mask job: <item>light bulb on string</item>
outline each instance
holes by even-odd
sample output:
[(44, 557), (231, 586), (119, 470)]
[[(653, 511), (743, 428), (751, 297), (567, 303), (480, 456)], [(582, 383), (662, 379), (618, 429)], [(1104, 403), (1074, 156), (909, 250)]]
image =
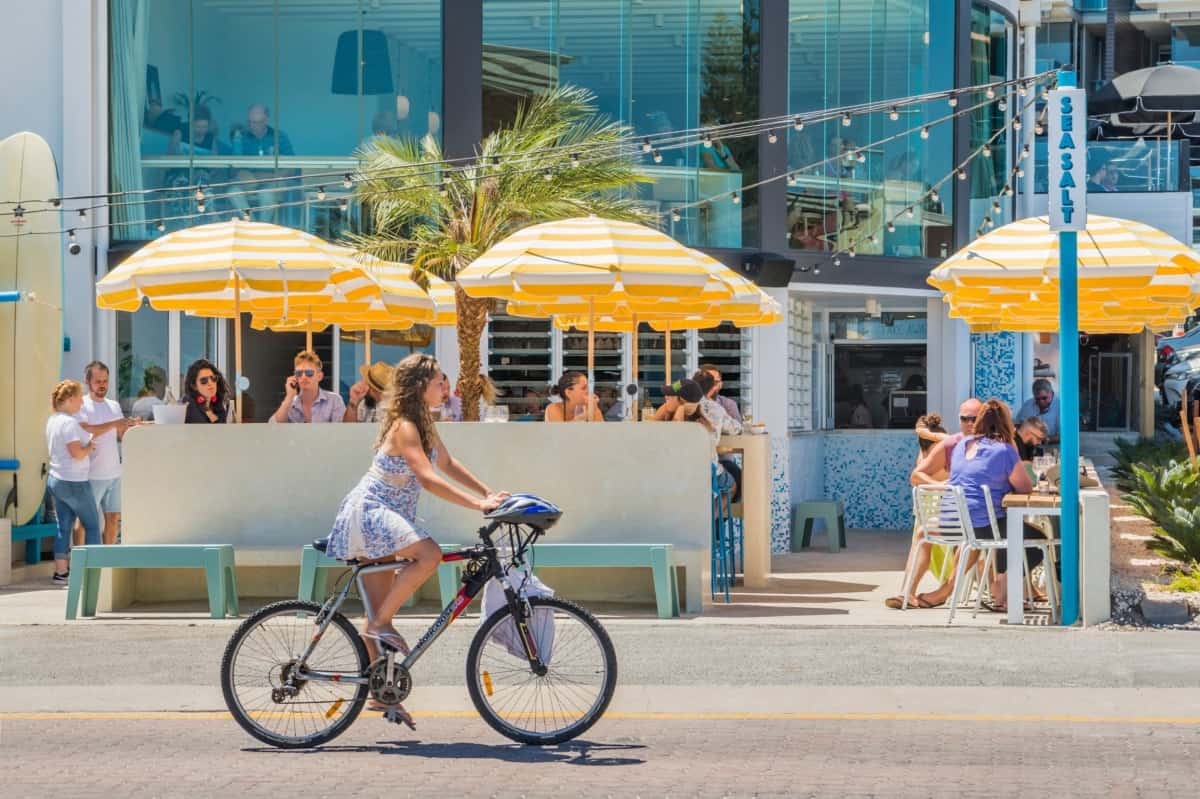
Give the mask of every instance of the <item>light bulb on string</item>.
[(197, 202), (196, 206), (198, 213), (204, 213), (206, 210), (206, 203), (202, 200)]
[(835, 267), (840, 266), (841, 264), (841, 260), (839, 257), (835, 257), (832, 262)]
[(448, 197), (449, 191), (448, 184), (444, 180), (439, 187), (439, 193), (442, 198)]
[(53, 198), (49, 201), (51, 205), (56, 208), (60, 207), (62, 202), (61, 198)]
[(658, 164), (662, 163), (663, 159), (662, 153), (657, 149), (652, 150), (652, 159), (654, 163)]
[(546, 169), (543, 173), (543, 177), (544, 181), (551, 181), (553, 177), (553, 173), (550, 169)]
[(985, 95), (988, 100), (994, 99), (997, 96), (994, 90), (990, 85), (986, 90)]
[(676, 223), (681, 222), (681, 217), (677, 210), (672, 210), (671, 215), (671, 220)]
[(643, 139), (641, 146), (643, 153), (650, 153), (653, 148), (650, 140), (648, 137)]
[(1001, 98), (997, 105), (998, 110), (1002, 112), (1006, 111), (1008, 106), (1007, 101), (1003, 98)]
[(205, 194), (202, 187), (197, 187), (195, 194), (195, 198), (197, 202), (203, 202), (205, 198)]
[(999, 214), (1002, 212), (1002, 207), (999, 201), (995, 200), (992, 205), (992, 209), (994, 213)]
[(87, 208), (79, 208), (78, 211), (78, 215), (80, 219), (87, 219)]
[(897, 121), (899, 118), (899, 112), (896, 106), (892, 106), (889, 112), (889, 117), (891, 121)]
[(992, 154), (991, 146), (984, 144), (981, 149), (981, 155), (986, 158), (990, 158)]
[(856, 159), (858, 163), (865, 163), (866, 159), (866, 154), (860, 151), (857, 155)]
[(156, 230), (160, 233), (165, 231), (166, 227), (164, 222), (161, 220), (159, 220), (156, 225)]
[(868, 236), (868, 243), (875, 244), (878, 240), (876, 234), (873, 233)]
[(770, 130), (768, 134), (767, 139), (769, 144), (774, 144), (778, 141), (778, 136), (774, 130)]
[(580, 165), (580, 159), (578, 153), (572, 153), (570, 157), (571, 168), (578, 168)]
[(244, 221), (251, 221), (251, 214), (249, 210), (242, 210), (242, 217)]
[(966, 180), (967, 174), (964, 168), (961, 167), (957, 169), (957, 176), (959, 180)]
[(1044, 127), (1040, 121), (1036, 123), (1034, 130), (1035, 134), (1041, 136), (1044, 132)]
[(705, 148), (712, 148), (712, 138), (709, 132), (705, 132), (704, 137), (703, 135), (702, 143)]
[(929, 195), (930, 200), (936, 204), (939, 200), (939, 195), (936, 189), (931, 189)]
[(958, 104), (958, 99), (956, 95), (952, 94), (947, 98), (948, 105), (952, 108), (955, 108)]
[(857, 253), (856, 254), (856, 249), (853, 245), (847, 250), (847, 255), (851, 258), (855, 258)]
[(887, 232), (892, 233), (896, 232), (896, 227), (894, 221), (889, 221), (886, 226)]
[(319, 201), (324, 201), (326, 198), (326, 192), (323, 186), (319, 186), (316, 193), (316, 199)]
[(904, 212), (906, 217), (910, 219), (914, 217), (914, 209), (911, 205), (904, 210)]
[(352, 188), (353, 184), (352, 177), (350, 173), (345, 173), (343, 177), (343, 187), (347, 189)]
[(339, 205), (339, 210), (343, 212), (348, 211), (349, 204), (347, 198), (341, 198)]
[(1025, 81), (1019, 84), (1018, 91), (1018, 95), (1022, 97), (1026, 97), (1028, 90), (1028, 85)]
[(1027, 144), (1023, 146), (1020, 156), (1020, 159), (1023, 160), (1029, 157), (1030, 153), (1030, 146)]
[(1014, 130), (1018, 131), (1022, 129), (1022, 121), (1018, 118), (1014, 117), (1012, 124)]
[(733, 204), (740, 204), (741, 200), (739, 193), (735, 191), (731, 193), (731, 200)]
[(77, 239), (76, 233), (74, 229), (70, 229), (68, 232), (68, 239), (70, 243), (76, 243)]
[(847, 127), (851, 125), (852, 121), (851, 115), (848, 113), (843, 113), (841, 121), (843, 127)]
[(801, 117), (798, 116), (793, 119), (793, 127), (795, 131), (799, 132), (804, 129), (804, 122)]
[(1023, 167), (1018, 167), (1016, 171), (1016, 176), (1019, 178), (1025, 178), (1025, 171)]
[(929, 130), (928, 126), (921, 127), (920, 134), (919, 134), (921, 139), (926, 140), (929, 138)]

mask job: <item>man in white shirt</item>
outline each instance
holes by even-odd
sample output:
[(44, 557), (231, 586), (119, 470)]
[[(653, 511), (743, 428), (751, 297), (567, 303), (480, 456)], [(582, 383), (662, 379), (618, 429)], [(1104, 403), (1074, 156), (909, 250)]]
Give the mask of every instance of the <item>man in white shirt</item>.
[(121, 507), (120, 503), (121, 465), (119, 442), (126, 430), (137, 422), (125, 418), (118, 402), (107, 397), (110, 379), (108, 367), (100, 361), (94, 361), (85, 368), (85, 382), (90, 392), (84, 399), (77, 418), (83, 430), (93, 436), (95, 447), (90, 456), (88, 477), (97, 504), (104, 520), (102, 540), (105, 545), (117, 543)]

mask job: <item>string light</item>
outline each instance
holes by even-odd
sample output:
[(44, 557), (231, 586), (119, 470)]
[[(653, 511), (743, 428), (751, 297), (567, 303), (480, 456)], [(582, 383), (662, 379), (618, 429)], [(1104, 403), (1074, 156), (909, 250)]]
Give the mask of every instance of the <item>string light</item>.
[(851, 258), (855, 258), (857, 253), (856, 254), (856, 249), (853, 245), (847, 250), (847, 255)]
[(993, 88), (989, 86), (986, 90), (985, 94), (986, 98), (990, 100), (995, 98), (995, 92)]
[(1013, 129), (1018, 132), (1022, 127), (1022, 123), (1019, 118), (1014, 118), (1012, 122)]
[(986, 158), (990, 158), (992, 154), (991, 148), (988, 144), (984, 144), (981, 149), (981, 155)]
[(350, 173), (345, 173), (343, 177), (343, 188), (350, 189), (353, 185), (353, 181)]
[(663, 159), (662, 153), (658, 149), (654, 149), (652, 153), (652, 157), (653, 161), (657, 164), (662, 163)]
[(1028, 84), (1025, 82), (1021, 82), (1018, 87), (1018, 93), (1020, 97), (1025, 97), (1028, 92)]
[(954, 94), (950, 94), (947, 100), (949, 107), (953, 108), (957, 107), (958, 103), (958, 97)]
[(869, 243), (873, 244), (877, 243), (877, 236), (873, 233), (868, 236), (868, 239)]
[(439, 185), (439, 193), (442, 198), (448, 197), (449, 192), (448, 183), (444, 181)]
[(650, 139), (648, 138), (644, 138), (641, 147), (643, 153), (650, 153), (653, 148)]
[(851, 115), (848, 113), (843, 113), (841, 123), (842, 121), (842, 126), (847, 127), (851, 125), (852, 121)]
[(838, 256), (833, 259), (833, 264), (836, 268), (837, 267), (841, 265), (841, 260)]
[(197, 187), (195, 194), (195, 198), (198, 203), (202, 203), (205, 199), (205, 194), (202, 187)]
[(920, 138), (923, 140), (928, 140), (930, 133), (928, 126), (923, 126), (920, 131)]
[(936, 189), (931, 189), (929, 193), (929, 197), (933, 203), (937, 203), (939, 200), (939, 195)]
[(1019, 178), (1024, 178), (1025, 174), (1024, 168), (1019, 166), (1016, 171), (1016, 176)]
[(1002, 212), (1002, 207), (998, 200), (995, 200), (992, 205), (992, 209), (994, 213), (999, 214)]
[(199, 213), (204, 213), (206, 209), (206, 203), (202, 200), (197, 202), (196, 206)]
[(1020, 156), (1020, 159), (1023, 160), (1029, 157), (1031, 151), (1030, 146), (1027, 144), (1023, 146)]
[(772, 129), (768, 134), (767, 139), (769, 144), (775, 144), (778, 139), (776, 132)]
[(896, 106), (891, 106), (889, 113), (889, 117), (891, 121), (897, 121), (899, 118), (899, 112)]
[(339, 210), (342, 212), (347, 212), (349, 205), (348, 199), (343, 197), (339, 203)]
[(671, 215), (671, 220), (677, 223), (681, 221), (681, 216), (677, 210), (672, 210)]
[(1006, 111), (1008, 106), (1007, 107), (1007, 102), (1005, 99), (1001, 98), (997, 105), (998, 109), (1002, 112)]
[(324, 201), (326, 198), (326, 192), (323, 186), (319, 186), (316, 193), (316, 197), (318, 201)]
[(813, 270), (813, 274), (815, 275), (819, 275), (820, 273), (820, 269), (819, 265), (814, 265)]
[(966, 180), (967, 174), (965, 169), (961, 167), (957, 168), (957, 176), (959, 180)]
[(165, 231), (166, 227), (164, 222), (160, 219), (155, 226), (157, 231), (161, 233)]
[(734, 204), (740, 204), (741, 201), (739, 193), (735, 191), (731, 193), (731, 199)]
[(886, 228), (889, 233), (893, 233), (897, 230), (894, 221), (889, 220), (887, 224)]
[(76, 232), (73, 228), (68, 231), (68, 239), (70, 243), (75, 243), (77, 240)]
[(906, 217), (910, 219), (914, 217), (914, 209), (911, 205), (904, 210), (904, 212)]
[(544, 181), (551, 181), (553, 177), (553, 173), (550, 169), (546, 169), (543, 173), (543, 177)]
[(793, 126), (794, 130), (798, 132), (803, 131), (804, 127), (804, 121), (798, 116), (793, 119)]
[(712, 139), (711, 134), (706, 131), (702, 139), (702, 143), (705, 148), (712, 148)]
[(1041, 136), (1044, 132), (1044, 128), (1041, 122), (1039, 120), (1034, 127), (1035, 134)]
[(580, 159), (578, 153), (572, 153), (570, 157), (570, 161), (572, 168), (578, 168), (580, 165)]
[(247, 209), (242, 211), (242, 217), (244, 221), (251, 221), (251, 216), (250, 211)]
[(81, 207), (78, 211), (78, 215), (80, 219), (87, 219), (87, 209)]
[(23, 206), (18, 203), (13, 209), (11, 223), (14, 225), (23, 225), (25, 222), (24, 214), (25, 210)]
[(61, 206), (62, 202), (61, 198), (51, 198), (50, 203), (55, 209)]

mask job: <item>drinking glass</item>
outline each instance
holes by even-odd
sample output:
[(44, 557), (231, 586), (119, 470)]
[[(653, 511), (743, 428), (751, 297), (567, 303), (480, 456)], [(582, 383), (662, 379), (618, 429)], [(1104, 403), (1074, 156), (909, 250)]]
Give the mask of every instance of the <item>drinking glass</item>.
[(577, 421), (587, 419), (588, 415), (588, 404), (583, 404), (575, 407), (573, 419)]

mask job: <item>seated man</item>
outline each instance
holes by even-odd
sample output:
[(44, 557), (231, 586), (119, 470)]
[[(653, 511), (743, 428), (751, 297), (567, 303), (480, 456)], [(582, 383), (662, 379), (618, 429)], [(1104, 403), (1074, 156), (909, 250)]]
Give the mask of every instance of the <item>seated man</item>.
[(280, 406), (269, 419), (269, 423), (321, 423), (342, 422), (346, 414), (346, 407), (340, 395), (320, 388), (320, 383), (324, 378), (322, 361), (314, 352), (305, 350), (299, 353), (294, 360), (294, 373), (285, 380), (285, 396)]
[(1041, 378), (1033, 382), (1033, 397), (1025, 402), (1021, 407), (1016, 416), (1016, 420), (1018, 424), (1032, 417), (1039, 417), (1047, 429), (1046, 444), (1058, 444), (1060, 439), (1060, 420), (1059, 403), (1049, 380)]
[[(265, 105), (257, 103), (250, 106), (247, 112), (247, 125), (245, 129), (238, 126), (232, 133), (234, 154), (246, 156), (294, 156), (294, 150), (286, 134), (269, 125), (269, 109)], [(286, 181), (272, 180), (242, 186), (242, 191), (231, 190), (229, 199), (233, 206), (245, 213), (253, 205), (260, 209), (257, 216), (260, 221), (274, 222), (278, 218)], [(274, 168), (273, 159), (264, 158), (265, 169), (241, 169), (236, 174), (237, 181), (253, 181), (257, 178), (273, 178), (290, 173), (284, 169), (277, 173)]]
[(1016, 445), (1023, 461), (1032, 461), (1048, 437), (1047, 427), (1039, 416), (1031, 416), (1018, 425)]
[(347, 423), (364, 422), (377, 423), (379, 410), (378, 406), (383, 394), (387, 391), (391, 381), (393, 368), (385, 362), (380, 361), (369, 366), (363, 365), (360, 369), (361, 380), (350, 387), (349, 394), (349, 402), (342, 420)]

